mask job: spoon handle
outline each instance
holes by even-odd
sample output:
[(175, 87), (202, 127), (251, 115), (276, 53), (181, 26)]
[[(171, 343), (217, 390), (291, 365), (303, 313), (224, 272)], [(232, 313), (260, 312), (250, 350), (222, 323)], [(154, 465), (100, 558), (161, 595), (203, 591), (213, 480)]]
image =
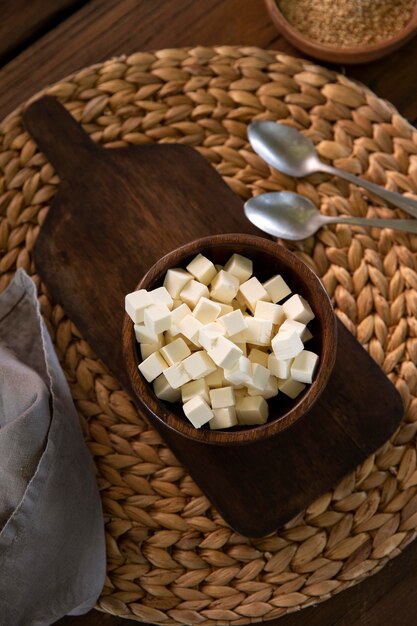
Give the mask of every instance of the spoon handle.
[(384, 219), (374, 218), (347, 217), (339, 216), (335, 217), (329, 216), (321, 216), (323, 224), (337, 223), (382, 228), (388, 228), (413, 233), (417, 233), (417, 220)]
[(396, 192), (388, 191), (383, 187), (367, 180), (351, 174), (347, 172), (326, 164), (321, 164), (321, 171), (335, 175), (364, 188), (373, 193), (384, 200), (408, 213), (414, 217), (417, 217), (417, 202), (406, 197)]

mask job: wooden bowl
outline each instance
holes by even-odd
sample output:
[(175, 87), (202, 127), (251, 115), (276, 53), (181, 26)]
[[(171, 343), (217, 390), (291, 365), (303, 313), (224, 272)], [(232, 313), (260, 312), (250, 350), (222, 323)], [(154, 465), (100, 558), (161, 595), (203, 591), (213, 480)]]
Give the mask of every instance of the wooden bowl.
[(343, 48), (325, 45), (310, 39), (289, 23), (279, 8), (277, 4), (276, 0), (265, 0), (267, 9), (274, 23), (278, 30), (292, 45), (308, 55), (331, 63), (354, 64), (367, 63), (383, 57), (395, 51), (415, 36), (417, 29), (417, 2), (410, 20), (400, 31), (398, 31), (393, 37), (374, 44)]
[(280, 245), (264, 238), (240, 234), (223, 234), (198, 239), (169, 253), (154, 264), (138, 284), (137, 289), (152, 289), (161, 285), (168, 269), (174, 267), (185, 267), (196, 254), (202, 253), (216, 264), (224, 264), (233, 253), (239, 253), (253, 259), (254, 273), (262, 282), (277, 273), (281, 273), (294, 292), (301, 294), (310, 304), (316, 316), (309, 325), (313, 336), (309, 343), (310, 349), (320, 355), (319, 367), (315, 379), (297, 399), (291, 400), (282, 393), (268, 401), (270, 414), (267, 424), (250, 427), (236, 427), (231, 430), (213, 431), (207, 428), (195, 429), (183, 414), (181, 403), (170, 403), (159, 400), (155, 395), (151, 384), (147, 383), (138, 370), (140, 357), (131, 319), (125, 314), (123, 330), (123, 349), (125, 361), (133, 389), (136, 394), (139, 407), (147, 415), (154, 416), (185, 437), (205, 443), (223, 445), (250, 443), (277, 434), (290, 426), (307, 412), (323, 391), (334, 365), (336, 350), (336, 320), (331, 303), (318, 277), (297, 257)]

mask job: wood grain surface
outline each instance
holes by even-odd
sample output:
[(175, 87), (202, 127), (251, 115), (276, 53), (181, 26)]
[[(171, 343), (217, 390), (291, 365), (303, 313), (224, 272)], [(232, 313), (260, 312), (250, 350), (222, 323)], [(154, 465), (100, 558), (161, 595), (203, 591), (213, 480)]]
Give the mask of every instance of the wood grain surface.
[[(7, 0), (12, 9), (9, 19), (3, 21), (4, 29), (8, 30), (13, 19), (13, 29), (18, 29), (21, 45), (18, 50), (10, 39), (5, 52), (11, 60), (0, 71), (0, 117), (4, 116), (44, 86), (59, 79), (76, 69), (112, 56), (133, 51), (188, 45), (202, 45), (232, 43), (251, 45), (297, 54), (295, 50), (276, 33), (261, 0), (92, 0), (65, 20), (49, 24), (49, 31), (44, 30), (35, 41), (34, 32), (21, 7), (30, 5)], [(415, 588), (417, 584), (417, 542), (413, 542), (401, 555), (391, 562), (377, 575), (313, 608), (306, 609), (268, 623), (283, 626), (366, 626), (406, 626), (417, 623), (417, 604), (415, 600)], [(362, 81), (382, 97), (389, 99), (412, 122), (417, 121), (417, 100), (415, 96), (417, 84), (417, 40), (415, 39), (402, 49), (382, 61), (355, 67), (333, 66), (336, 70)], [(132, 626), (138, 622), (92, 611), (87, 616), (67, 617), (57, 623), (63, 626)], [(42, 12), (50, 12), (52, 4), (49, 0), (38, 0), (37, 5)]]

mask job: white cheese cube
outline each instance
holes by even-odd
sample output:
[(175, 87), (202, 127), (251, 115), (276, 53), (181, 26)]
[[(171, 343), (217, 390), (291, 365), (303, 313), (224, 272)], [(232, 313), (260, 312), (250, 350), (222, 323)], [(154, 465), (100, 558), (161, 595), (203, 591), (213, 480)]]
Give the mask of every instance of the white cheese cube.
[(199, 395), (208, 403), (210, 402), (209, 393), (209, 389), (205, 379), (201, 379), (197, 380), (193, 380), (185, 384), (181, 388), (181, 397), (183, 404), (195, 396)]
[(210, 294), (212, 299), (229, 305), (236, 295), (239, 287), (239, 280), (231, 274), (221, 269), (220, 272), (216, 275), (211, 284), (211, 290)]
[(237, 386), (242, 385), (250, 385), (252, 382), (252, 364), (247, 357), (242, 355), (234, 365), (233, 367), (224, 370), (224, 377), (227, 381), (233, 385)]
[(199, 428), (208, 422), (212, 419), (214, 415), (211, 409), (200, 395), (194, 397), (189, 400), (183, 405), (183, 409), (186, 416), (195, 428)]
[(264, 283), (263, 285), (269, 295), (270, 300), (274, 303), (276, 303), (282, 300), (286, 297), (291, 294), (291, 290), (283, 279), (280, 275), (275, 275)]
[(191, 315), (192, 314), (191, 310), (187, 304), (181, 302), (181, 305), (175, 308), (171, 313), (171, 325), (170, 330), (173, 336), (180, 334), (179, 324), (182, 319), (187, 315)]
[(318, 355), (310, 351), (304, 350), (295, 357), (291, 367), (291, 378), (296, 381), (303, 383), (312, 383), (315, 372), (317, 368), (319, 359)]
[(285, 319), (285, 313), (282, 306), (277, 304), (260, 300), (256, 304), (254, 316), (258, 319), (262, 319), (271, 321), (275, 325), (279, 325), (283, 323)]
[(201, 254), (198, 254), (186, 267), (187, 271), (193, 275), (197, 280), (205, 285), (209, 284), (217, 273), (216, 269), (213, 263), (207, 258)]
[(209, 291), (207, 286), (195, 280), (190, 280), (185, 286), (180, 293), (180, 297), (192, 310), (200, 299), (200, 298), (204, 297), (209, 298)]
[(219, 316), (220, 317), (232, 312), (234, 309), (232, 305), (233, 304), (227, 304), (220, 302), (218, 303), (221, 308)]
[(142, 323), (144, 318), (144, 310), (149, 306), (153, 304), (153, 300), (149, 293), (146, 290), (142, 289), (130, 293), (125, 296), (125, 311), (136, 325), (137, 324)]
[(289, 318), (280, 325), (279, 331), (295, 331), (299, 336), (304, 343), (305, 339), (307, 329), (306, 325), (302, 323)]
[(247, 281), (252, 275), (253, 271), (253, 261), (241, 255), (237, 254), (233, 254), (227, 262), (224, 269), (238, 278), (240, 283)]
[(190, 377), (184, 368), (182, 361), (178, 363), (170, 366), (164, 370), (164, 374), (168, 382), (174, 389), (178, 389), (190, 381)]
[(164, 281), (163, 285), (173, 299), (178, 299), (181, 291), (184, 287), (193, 277), (190, 273), (181, 268), (172, 268), (167, 271)]
[(217, 340), (214, 347), (207, 352), (216, 365), (225, 368), (232, 368), (242, 354), (242, 350), (225, 337), (220, 335)]
[(200, 298), (195, 307), (193, 313), (194, 317), (195, 317), (204, 324), (214, 322), (221, 312), (221, 308), (220, 304), (212, 301), (205, 297)]
[(242, 398), (238, 398), (236, 407), (236, 411), (239, 424), (244, 425), (260, 425), (267, 422), (269, 411), (267, 402), (262, 396), (258, 395), (259, 396), (247, 396)]
[(305, 389), (306, 385), (298, 381), (289, 378), (285, 380), (278, 380), (278, 387), (279, 391), (283, 393), (292, 399), (294, 399)]
[(182, 318), (178, 324), (178, 327), (181, 333), (194, 344), (200, 346), (198, 338), (200, 330), (204, 325), (191, 314), (187, 314), (186, 316)]
[(160, 349), (160, 353), (169, 365), (173, 365), (178, 362), (182, 361), (192, 353), (182, 338), (178, 338), (171, 342), (167, 344)]
[(234, 310), (241, 310), (244, 315), (247, 311), (247, 306), (244, 300), (242, 295), (238, 292), (235, 299), (232, 300), (231, 305), (232, 306)]
[(153, 304), (145, 309), (144, 314), (144, 323), (146, 327), (156, 334), (162, 333), (170, 328), (171, 324), (171, 312), (165, 304)]
[(160, 333), (156, 333), (147, 327), (143, 324), (134, 324), (134, 330), (136, 339), (139, 343), (156, 344), (160, 347), (163, 345), (162, 336)]
[(247, 343), (263, 346), (268, 346), (270, 345), (273, 327), (273, 323), (268, 320), (253, 318), (248, 315), (245, 319), (247, 329), (246, 327), (245, 335)]
[(192, 380), (196, 380), (203, 378), (216, 370), (216, 365), (204, 349), (193, 353), (183, 361), (184, 368)]
[(246, 306), (254, 313), (258, 300), (271, 301), (267, 291), (256, 277), (253, 277), (248, 280), (240, 285), (239, 290), (239, 294), (241, 295)]
[(147, 381), (147, 382), (151, 382), (161, 374), (162, 372), (167, 370), (168, 366), (167, 364), (159, 352), (155, 352), (148, 357), (138, 365), (139, 370)]
[(166, 306), (171, 310), (173, 307), (173, 300), (166, 288), (163, 286), (150, 291), (149, 294), (153, 300), (154, 304), (162, 304)]
[(254, 388), (248, 387), (248, 396), (261, 395), (264, 399), (269, 399), (279, 394), (278, 386), (278, 382), (276, 376), (270, 375), (264, 390), (260, 391)]
[(238, 398), (246, 397), (248, 394), (247, 388), (245, 386), (241, 385), (242, 386), (234, 386), (235, 396), (236, 400)]
[(279, 331), (276, 336), (272, 339), (271, 344), (274, 354), (278, 360), (286, 360), (294, 357), (302, 351), (303, 347), (303, 343), (298, 334), (294, 331), (287, 331), (281, 332)]
[(173, 305), (172, 310), (174, 310), (181, 306), (183, 304), (182, 300), (178, 299), (173, 299)]
[(214, 348), (217, 340), (220, 336), (224, 336), (225, 330), (223, 326), (216, 322), (214, 322), (209, 324), (205, 325), (200, 328), (198, 336), (198, 340), (200, 344), (204, 349), (208, 351)]
[(219, 264), (214, 264), (214, 266), (216, 270), (216, 272), (218, 272), (223, 269), (224, 269), (224, 266), (223, 266)]
[(218, 318), (218, 322), (224, 327), (226, 337), (231, 337), (246, 330), (247, 326), (241, 310), (236, 310), (232, 312), (222, 316)]
[(285, 379), (290, 377), (290, 370), (293, 360), (292, 358), (285, 360), (280, 360), (276, 358), (275, 354), (269, 354), (268, 357), (268, 368), (273, 375), (280, 379)]
[(216, 389), (212, 389), (209, 391), (210, 401), (212, 408), (215, 409), (230, 407), (235, 406), (235, 397), (233, 387), (229, 386)]
[(140, 351), (142, 360), (144, 360), (149, 356), (155, 352), (159, 351), (160, 347), (157, 343), (147, 344), (149, 343), (141, 343), (140, 346)]
[(252, 379), (250, 383), (250, 387), (258, 390), (262, 393), (266, 388), (271, 374), (268, 368), (258, 363), (252, 363)]
[(214, 430), (221, 429), (229, 428), (234, 426), (238, 424), (235, 407), (224, 407), (226, 408), (213, 409), (214, 416), (209, 422), (210, 429)]
[(284, 310), (287, 317), (296, 321), (306, 324), (314, 318), (315, 316), (309, 304), (303, 297), (298, 294), (295, 294), (290, 298), (282, 305)]
[(233, 337), (232, 339), (236, 346), (242, 350), (242, 353), (246, 358), (247, 354), (247, 345), (245, 341), (235, 341)]
[(172, 388), (168, 381), (163, 373), (156, 378), (153, 382), (154, 393), (159, 399), (171, 402), (176, 402), (180, 400), (181, 396), (180, 390)]
[(257, 363), (265, 367), (268, 367), (268, 354), (256, 348), (252, 348), (249, 353), (248, 357), (251, 362), (253, 363)]
[(204, 379), (209, 388), (218, 388), (222, 387), (225, 380), (223, 373), (223, 369), (216, 366), (216, 370), (205, 377)]

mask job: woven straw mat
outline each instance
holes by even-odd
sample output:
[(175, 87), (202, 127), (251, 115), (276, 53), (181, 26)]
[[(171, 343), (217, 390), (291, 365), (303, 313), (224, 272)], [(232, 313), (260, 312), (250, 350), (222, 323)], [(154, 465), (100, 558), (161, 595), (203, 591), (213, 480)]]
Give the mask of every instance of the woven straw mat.
[[(416, 458), (417, 388), (417, 236), (382, 230), (336, 225), (291, 248), (320, 275), (340, 318), (397, 387), (405, 407), (404, 421), (388, 443), (277, 533), (260, 540), (248, 540), (230, 529), (157, 435), (138, 414), (131, 400), (99, 360), (60, 307), (51, 302), (35, 271), (30, 253), (60, 180), (24, 130), (19, 109), (2, 122), (0, 133), (1, 196), (0, 201), (0, 290), (6, 287), (17, 267), (25, 267), (39, 287), (41, 306), (72, 391), (88, 445), (95, 461), (104, 510), (107, 539), (107, 581), (96, 607), (116, 615), (156, 624), (241, 624), (272, 619), (294, 610), (320, 602), (375, 573), (415, 538), (417, 526), (417, 463)], [(246, 135), (247, 124), (255, 119), (277, 120), (297, 128), (313, 140), (321, 157), (352, 173), (362, 175), (393, 190), (417, 196), (417, 133), (390, 104), (341, 75), (274, 51), (223, 46), (215, 48), (174, 49), (133, 54), (86, 68), (45, 90), (59, 98), (96, 141), (108, 147), (173, 141), (193, 146), (209, 160), (233, 190), (243, 198), (269, 190), (293, 190), (310, 197), (326, 214), (391, 217), (401, 213), (370, 200), (361, 189), (323, 174), (297, 181), (271, 169), (251, 151)]]

